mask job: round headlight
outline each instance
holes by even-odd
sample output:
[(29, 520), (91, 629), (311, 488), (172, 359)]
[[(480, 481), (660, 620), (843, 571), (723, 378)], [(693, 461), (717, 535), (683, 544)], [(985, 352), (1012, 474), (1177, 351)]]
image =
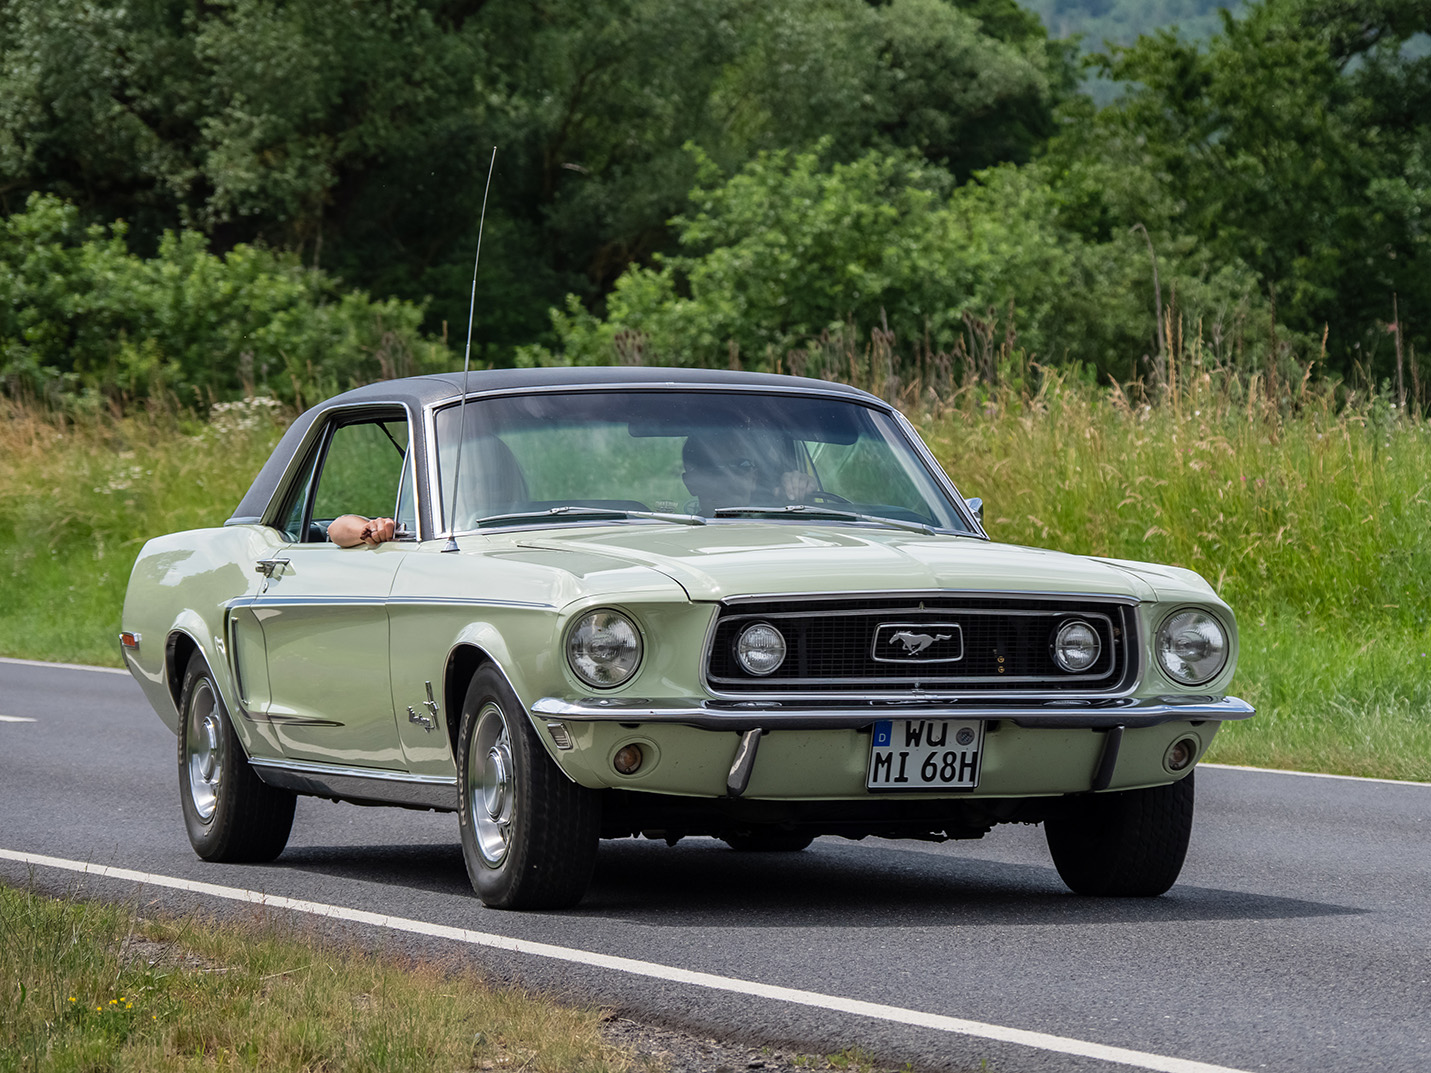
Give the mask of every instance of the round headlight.
[(745, 628), (738, 637), (735, 648), (736, 657), (742, 668), (749, 674), (763, 676), (773, 673), (784, 661), (787, 650), (785, 639), (778, 629), (767, 623), (757, 623)]
[(1207, 612), (1189, 609), (1173, 614), (1160, 626), (1155, 639), (1155, 649), (1160, 666), (1174, 681), (1186, 685), (1199, 685), (1217, 676), (1225, 666), (1228, 656), (1228, 638), (1219, 621)]
[(1101, 652), (1101, 641), (1097, 632), (1089, 623), (1079, 620), (1063, 623), (1056, 633), (1051, 648), (1054, 660), (1061, 669), (1071, 674), (1086, 671), (1096, 663)]
[(596, 610), (579, 618), (568, 635), (567, 648), (568, 661), (573, 671), (583, 682), (598, 688), (613, 688), (626, 682), (637, 669), (642, 655), (642, 646), (639, 632), (633, 623), (623, 615), (609, 610)]

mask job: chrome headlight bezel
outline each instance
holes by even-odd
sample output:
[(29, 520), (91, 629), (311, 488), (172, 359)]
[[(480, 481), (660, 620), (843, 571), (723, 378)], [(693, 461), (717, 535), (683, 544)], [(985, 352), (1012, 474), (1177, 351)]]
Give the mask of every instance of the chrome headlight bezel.
[[(1056, 666), (1062, 671), (1069, 674), (1086, 674), (1096, 667), (1102, 655), (1103, 642), (1095, 626), (1081, 618), (1073, 618), (1061, 622), (1050, 641), (1050, 654)], [(1072, 666), (1063, 654), (1070, 635), (1077, 631), (1084, 631), (1091, 640), (1091, 656), (1083, 666)]]
[[(775, 672), (783, 665), (788, 654), (788, 643), (780, 629), (769, 622), (757, 621), (742, 628), (733, 643), (735, 661), (746, 673), (756, 677), (765, 677)], [(763, 649), (767, 654), (778, 652), (778, 657), (762, 669), (756, 665), (760, 661), (754, 656)], [(764, 638), (764, 644), (752, 639), (757, 637)]]
[[(1196, 687), (1214, 680), (1226, 669), (1232, 653), (1232, 633), (1220, 617), (1208, 609), (1192, 606), (1174, 608), (1162, 618), (1153, 636), (1153, 651), (1159, 668), (1165, 677), (1179, 686)], [(1189, 634), (1202, 633), (1201, 641), (1212, 645), (1217, 650), (1200, 656), (1189, 650)], [(1175, 640), (1175, 634), (1185, 639), (1180, 643)]]
[(584, 684), (593, 688), (606, 690), (619, 688), (629, 682), (639, 670), (644, 654), (644, 643), (641, 630), (635, 619), (628, 614), (612, 608), (596, 608), (584, 612), (573, 620), (567, 630), (564, 648), (568, 666), (575, 677)]

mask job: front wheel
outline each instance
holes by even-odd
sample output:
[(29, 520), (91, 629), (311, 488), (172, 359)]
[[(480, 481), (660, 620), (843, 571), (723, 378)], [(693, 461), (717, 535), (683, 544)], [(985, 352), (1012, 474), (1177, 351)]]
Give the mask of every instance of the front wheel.
[(181, 805), (189, 838), (196, 853), (204, 860), (219, 862), (263, 862), (275, 859), (285, 848), (292, 826), (296, 799), (293, 793), (267, 786), (259, 779), (247, 761), (212, 674), (202, 655), (196, 651), (188, 662), (181, 694), (178, 751), (178, 770)]
[(464, 859), (472, 885), (486, 906), (507, 909), (565, 908), (577, 903), (584, 895), (594, 868), (600, 827), (599, 801), (594, 791), (571, 782), (547, 755), (525, 712), (500, 673), (490, 665), (476, 672), (463, 702), (458, 744), (460, 823)]
[(1162, 894), (1175, 883), (1183, 865), (1191, 833), (1194, 809), (1194, 772), (1172, 784), (1145, 789), (1093, 794), (1067, 801), (1065, 810), (1045, 821), (1046, 840), (1059, 875), (1074, 893), (1097, 896), (1150, 897)]

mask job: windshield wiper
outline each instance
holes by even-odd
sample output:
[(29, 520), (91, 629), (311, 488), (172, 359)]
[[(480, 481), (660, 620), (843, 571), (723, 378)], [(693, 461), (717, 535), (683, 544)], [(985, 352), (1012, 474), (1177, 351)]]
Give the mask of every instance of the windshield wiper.
[(937, 531), (928, 524), (851, 511), (846, 511), (802, 504), (794, 504), (778, 507), (718, 507), (712, 514), (717, 517), (766, 516), (770, 515), (785, 516), (793, 515), (824, 520), (848, 520), (875, 524), (902, 530), (917, 532), (931, 536)]
[(561, 505), (534, 511), (508, 513), (480, 518), (473, 524), (475, 528), (495, 527), (559, 519), (590, 520), (639, 518), (679, 524), (696, 525), (706, 525), (706, 519), (696, 515), (577, 505)]

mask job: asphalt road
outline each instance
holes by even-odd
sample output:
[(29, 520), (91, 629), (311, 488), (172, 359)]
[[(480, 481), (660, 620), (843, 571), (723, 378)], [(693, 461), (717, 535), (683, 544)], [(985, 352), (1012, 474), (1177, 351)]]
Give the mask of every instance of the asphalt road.
[[(396, 932), (364, 918), (323, 922), (367, 944), (471, 961), (491, 976), (622, 1009), (629, 1015), (749, 1042), (790, 1045), (819, 1054), (857, 1045), (894, 1067), (910, 1061), (916, 1069), (1101, 1070), (1131, 1067), (1196, 1070), (1165, 1058), (1249, 1071), (1421, 1073), (1431, 1068), (1431, 787), (1212, 768), (1201, 769), (1193, 845), (1179, 885), (1155, 901), (1092, 900), (1070, 895), (1057, 879), (1038, 828), (998, 828), (981, 842), (938, 845), (823, 839), (801, 854), (739, 855), (710, 840), (603, 842), (595, 883), (580, 908), (560, 913), (511, 914), (486, 909), (469, 893), (453, 816), (301, 800), (290, 846), (272, 866), (207, 865), (191, 853), (179, 813), (174, 741), (126, 674), (0, 660), (0, 879), (46, 889), (251, 915), (255, 911), (221, 889), (175, 890), (170, 877), (400, 918)], [(88, 875), (32, 861), (35, 855), (147, 873), (145, 881)], [(503, 936), (559, 949), (499, 950)], [(590, 954), (632, 959), (648, 967), (602, 964)], [(1127, 1049), (1121, 1064), (1097, 1056), (1099, 1047)]]

